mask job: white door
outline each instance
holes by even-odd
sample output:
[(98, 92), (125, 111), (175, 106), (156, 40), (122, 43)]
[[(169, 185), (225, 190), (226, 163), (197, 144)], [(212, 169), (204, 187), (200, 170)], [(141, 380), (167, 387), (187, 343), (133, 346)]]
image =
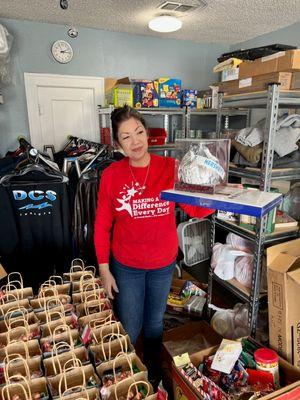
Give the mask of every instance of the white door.
[(67, 76), (63, 76), (39, 74), (25, 74), (25, 81), (31, 144), (42, 151), (44, 145), (53, 144), (56, 151), (61, 150), (66, 142), (68, 135), (84, 138), (92, 141), (99, 142), (100, 138), (97, 105), (103, 104), (104, 94), (104, 79), (100, 78)]

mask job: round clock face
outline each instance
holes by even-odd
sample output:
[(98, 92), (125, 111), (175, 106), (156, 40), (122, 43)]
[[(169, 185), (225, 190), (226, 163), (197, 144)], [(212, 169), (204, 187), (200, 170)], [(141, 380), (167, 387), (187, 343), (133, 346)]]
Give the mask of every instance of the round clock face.
[(71, 46), (68, 42), (61, 40), (57, 40), (59, 41), (54, 42), (52, 46), (52, 54), (55, 60), (59, 62), (64, 64), (69, 62), (72, 60), (73, 56), (73, 50)]

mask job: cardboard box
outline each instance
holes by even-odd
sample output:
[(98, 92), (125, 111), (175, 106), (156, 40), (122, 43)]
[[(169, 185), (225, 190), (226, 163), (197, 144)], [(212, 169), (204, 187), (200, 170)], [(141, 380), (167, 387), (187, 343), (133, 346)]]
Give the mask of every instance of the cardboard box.
[(116, 107), (121, 107), (126, 104), (133, 107), (133, 90), (130, 79), (127, 77), (119, 79), (109, 78), (105, 78), (105, 94), (106, 104), (112, 104)]
[(300, 309), (297, 300), (300, 288), (300, 239), (297, 239), (274, 246), (267, 249), (268, 284), (269, 314), (269, 334), (270, 346), (295, 366), (300, 368)]
[(300, 88), (300, 72), (294, 72), (292, 75), (291, 90), (299, 90)]
[[(215, 346), (220, 344), (223, 338), (216, 332), (213, 329), (206, 321), (194, 321), (168, 331), (164, 332), (163, 340), (162, 361), (162, 366), (164, 378), (164, 382), (168, 389), (172, 389), (172, 372), (173, 357), (181, 354), (185, 352), (192, 354), (207, 347)], [(176, 392), (174, 390), (174, 397)]]
[(277, 82), (281, 84), (280, 89), (284, 90), (288, 90), (291, 88), (292, 78), (292, 73), (288, 72), (280, 72), (278, 73), (273, 73), (237, 80), (227, 82), (223, 82), (219, 84), (219, 91), (228, 94), (236, 94), (253, 92), (267, 90), (269, 83)]
[(159, 107), (180, 107), (181, 101), (181, 80), (179, 79), (161, 78), (158, 79), (159, 101)]
[(139, 108), (149, 108), (158, 107), (159, 100), (158, 87), (158, 81), (140, 80), (133, 80), (133, 103), (134, 107)]
[(182, 93), (182, 105), (183, 107), (196, 108), (197, 104), (197, 99), (198, 91), (193, 89), (188, 89), (190, 90), (183, 90)]
[(213, 109), (217, 109), (218, 107), (218, 96), (219, 88), (218, 84), (217, 84), (213, 86), (209, 86), (209, 89), (203, 90), (198, 91), (197, 105), (197, 109), (208, 108)]
[[(280, 357), (279, 358), (279, 362), (280, 380), (282, 388), (266, 396), (260, 397), (260, 400), (271, 400), (280, 398), (279, 395), (286, 393), (293, 389), (299, 385), (300, 375), (300, 371), (296, 368)], [(191, 384), (180, 372), (180, 370), (173, 363), (172, 368), (173, 383), (174, 397), (175, 400), (183, 400), (185, 395), (188, 400), (194, 400), (205, 399), (200, 394)], [(219, 346), (208, 348), (200, 351), (190, 356), (191, 362), (196, 366), (203, 362), (203, 359), (207, 356), (215, 354)], [(288, 398), (283, 397), (284, 400), (287, 400)], [(291, 399), (296, 400), (297, 398)]]
[(7, 275), (7, 273), (1, 263), (0, 264), (0, 280), (6, 277)]
[(260, 75), (283, 71), (287, 72), (300, 71), (300, 50), (290, 50), (286, 51), (282, 51), (266, 57), (263, 57), (251, 62), (244, 62), (239, 65), (240, 70), (239, 74), (239, 78), (242, 79)]
[(234, 67), (236, 68), (232, 68), (225, 70), (223, 70), (221, 74), (221, 81), (224, 82), (235, 80), (238, 80), (239, 78), (239, 67)]

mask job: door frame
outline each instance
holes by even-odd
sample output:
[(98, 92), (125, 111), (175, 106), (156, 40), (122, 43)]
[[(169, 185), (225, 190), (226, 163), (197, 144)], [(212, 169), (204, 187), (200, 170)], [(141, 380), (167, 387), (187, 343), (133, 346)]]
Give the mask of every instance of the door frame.
[[(97, 110), (97, 105), (104, 105), (105, 92), (104, 85), (104, 77), (66, 75), (35, 73), (28, 73), (24, 72), (24, 77), (26, 97), (30, 139), (31, 144), (39, 149), (42, 149), (44, 145), (50, 143), (42, 143), (40, 117), (40, 111), (38, 97), (38, 87), (73, 88), (93, 89), (94, 95), (94, 108), (95, 112), (94, 125), (94, 141), (99, 142), (100, 135), (99, 126), (99, 116)], [(57, 151), (61, 149), (54, 149)]]

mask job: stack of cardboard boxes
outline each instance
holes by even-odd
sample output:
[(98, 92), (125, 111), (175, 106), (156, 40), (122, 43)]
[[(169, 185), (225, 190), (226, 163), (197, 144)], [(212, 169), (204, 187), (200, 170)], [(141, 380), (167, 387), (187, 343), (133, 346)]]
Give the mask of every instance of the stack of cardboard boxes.
[(280, 90), (300, 90), (300, 50), (289, 50), (287, 51), (281, 51), (266, 57), (259, 58), (253, 61), (243, 61), (237, 66), (236, 64), (231, 68), (226, 67), (214, 68), (214, 72), (222, 72), (222, 82), (219, 83), (219, 91), (228, 94), (236, 94), (253, 92), (266, 90), (269, 83), (280, 83)]

